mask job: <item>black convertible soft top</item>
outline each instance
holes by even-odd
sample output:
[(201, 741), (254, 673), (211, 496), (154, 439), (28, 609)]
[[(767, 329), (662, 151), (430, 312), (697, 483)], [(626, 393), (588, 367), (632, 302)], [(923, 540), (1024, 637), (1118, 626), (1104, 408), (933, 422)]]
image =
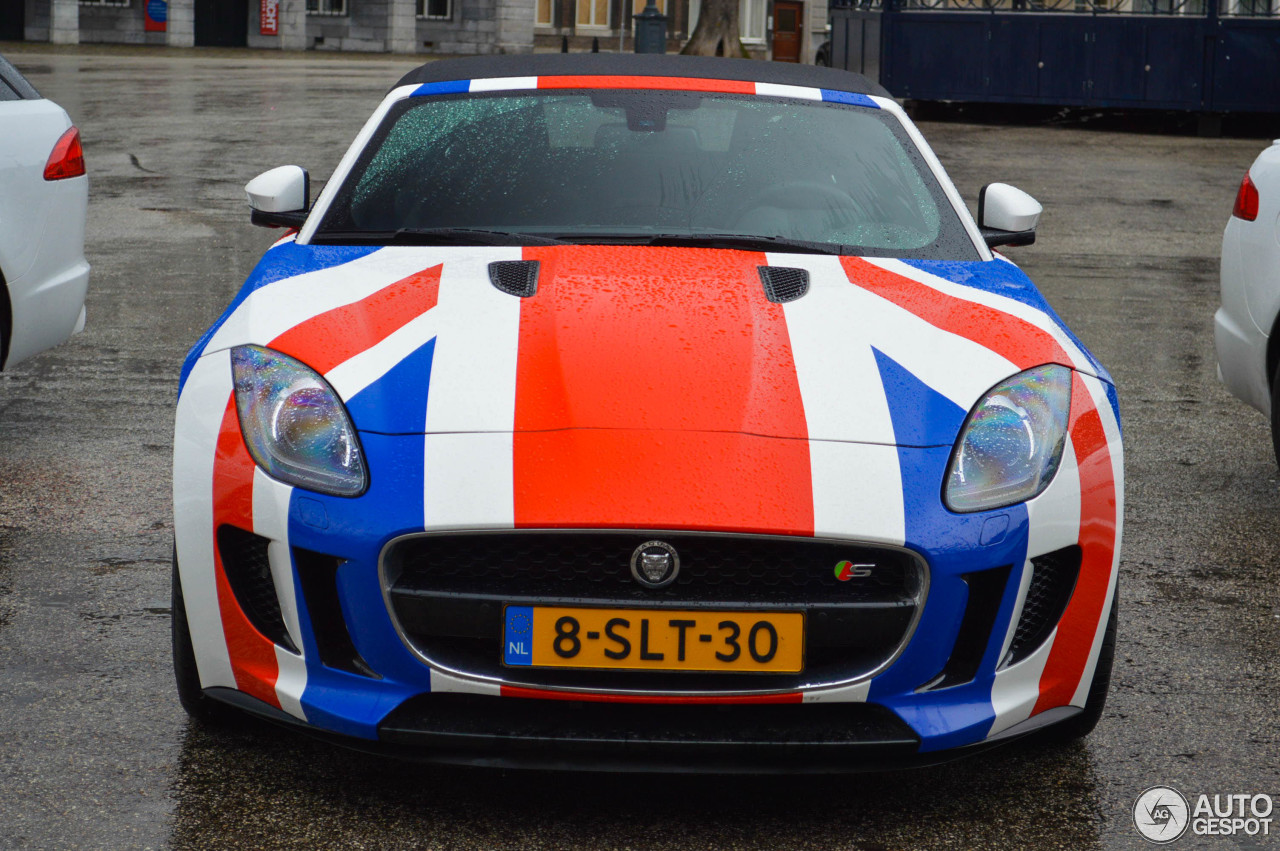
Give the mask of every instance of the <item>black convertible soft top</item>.
[(408, 73), (399, 81), (398, 86), (484, 78), (573, 75), (608, 76), (666, 76), (737, 80), (832, 89), (876, 96), (891, 97), (885, 89), (859, 74), (825, 67), (765, 61), (672, 55), (640, 54), (555, 54), (500, 55), (440, 60), (427, 63)]

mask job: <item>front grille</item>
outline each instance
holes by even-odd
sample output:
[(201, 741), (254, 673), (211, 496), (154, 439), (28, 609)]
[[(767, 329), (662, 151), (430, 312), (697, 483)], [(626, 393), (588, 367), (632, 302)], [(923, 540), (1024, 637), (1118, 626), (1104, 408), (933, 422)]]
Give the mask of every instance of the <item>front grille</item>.
[(282, 616), (268, 556), (268, 539), (229, 525), (218, 527), (216, 538), (222, 567), (237, 603), (253, 627), (268, 639), (294, 653), (298, 652), (289, 635)]
[[(871, 672), (891, 659), (905, 640), (923, 601), (926, 571), (916, 556), (903, 550), (813, 539), (632, 532), (517, 532), (418, 536), (393, 543), (384, 554), (384, 574), (393, 617), (408, 642), (426, 659), (456, 671), (551, 686), (664, 689), (770, 689), (853, 679)], [(506, 605), (542, 604), (640, 608), (771, 609), (806, 613), (806, 670), (801, 674), (731, 674), (582, 671), (502, 667), (503, 610)], [(630, 560), (636, 547), (655, 537), (679, 551), (680, 573), (673, 583), (657, 590), (643, 587), (631, 575)], [(835, 567), (844, 560), (860, 566), (846, 582), (838, 580)]]
[(807, 293), (809, 286), (809, 274), (807, 270), (796, 268), (760, 266), (758, 269), (766, 295), (769, 301), (777, 303), (786, 303), (800, 298)]
[(1019, 621), (1005, 661), (1006, 666), (1022, 661), (1034, 653), (1047, 639), (1058, 623), (1073, 593), (1081, 565), (1082, 552), (1079, 546), (1074, 545), (1033, 558), (1031, 579)]

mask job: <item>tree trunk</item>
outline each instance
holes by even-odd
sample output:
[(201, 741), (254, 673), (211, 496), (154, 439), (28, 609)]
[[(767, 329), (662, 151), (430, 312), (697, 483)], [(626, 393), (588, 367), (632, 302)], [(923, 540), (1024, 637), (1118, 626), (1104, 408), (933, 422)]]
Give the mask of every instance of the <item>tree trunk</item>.
[(698, 22), (688, 42), (681, 52), (685, 55), (722, 56), (737, 58), (746, 58), (747, 54), (740, 41), (739, 0), (703, 0)]

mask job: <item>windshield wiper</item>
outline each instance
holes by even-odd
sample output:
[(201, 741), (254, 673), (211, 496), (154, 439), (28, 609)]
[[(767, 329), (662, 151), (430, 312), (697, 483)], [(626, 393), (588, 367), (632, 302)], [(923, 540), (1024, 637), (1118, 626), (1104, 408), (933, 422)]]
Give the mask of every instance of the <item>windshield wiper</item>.
[(530, 246), (563, 244), (562, 240), (525, 233), (469, 228), (403, 228), (395, 230), (373, 231), (317, 231), (311, 242), (320, 244), (438, 245)]
[(831, 243), (810, 241), (771, 236), (738, 234), (699, 233), (681, 234), (583, 234), (557, 234), (563, 242), (595, 244), (636, 244), (640, 245), (698, 247), (761, 251), (783, 251), (793, 253), (804, 253), (834, 255), (850, 254), (854, 250), (847, 246)]

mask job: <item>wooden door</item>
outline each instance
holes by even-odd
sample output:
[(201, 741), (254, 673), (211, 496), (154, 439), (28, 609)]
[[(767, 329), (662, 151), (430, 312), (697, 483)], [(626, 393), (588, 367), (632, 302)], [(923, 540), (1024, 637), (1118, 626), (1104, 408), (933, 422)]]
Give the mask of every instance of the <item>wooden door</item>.
[(774, 0), (773, 61), (800, 63), (804, 4), (793, 0)]

